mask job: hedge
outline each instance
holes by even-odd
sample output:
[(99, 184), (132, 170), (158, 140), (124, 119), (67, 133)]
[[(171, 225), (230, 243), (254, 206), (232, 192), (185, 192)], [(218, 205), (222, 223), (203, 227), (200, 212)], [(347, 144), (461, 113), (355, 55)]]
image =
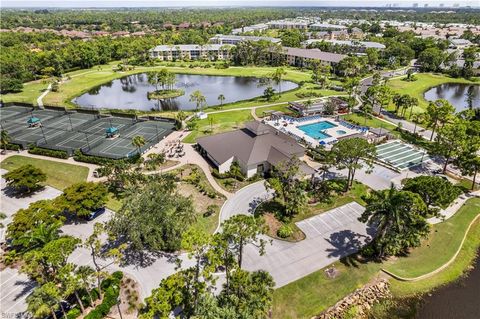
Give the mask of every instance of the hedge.
[(80, 150), (75, 150), (74, 153), (73, 157), (75, 161), (88, 163), (100, 165), (105, 165), (105, 164), (113, 162), (115, 160), (106, 158), (95, 156), (87, 155), (83, 154)]
[(2, 144), (0, 148), (3, 150), (6, 148), (8, 150), (19, 151), (21, 148), (21, 146), (16, 144), (14, 144), (8, 143), (10, 144), (3, 145)]
[(29, 147), (28, 152), (31, 154), (41, 155), (58, 158), (65, 159), (67, 159), (69, 157), (67, 152), (58, 150), (53, 150), (37, 147), (35, 146), (30, 148)]
[(81, 310), (77, 308), (74, 308), (70, 310), (66, 313), (66, 318), (69, 319), (75, 319), (81, 315)]
[(130, 163), (135, 163), (142, 157), (137, 154), (134, 156), (129, 158), (119, 159), (118, 160), (90, 155), (86, 155), (81, 152), (81, 150), (75, 150), (74, 153), (73, 157), (75, 161), (89, 163), (99, 165), (103, 165), (117, 161), (124, 161)]
[(105, 317), (110, 311), (113, 306), (117, 304), (117, 300), (119, 296), (120, 290), (120, 283), (123, 276), (122, 272), (117, 271), (113, 273), (110, 277), (106, 279), (101, 283), (102, 289), (104, 289), (104, 294), (102, 303), (92, 310), (89, 314), (84, 317), (84, 319), (101, 319)]

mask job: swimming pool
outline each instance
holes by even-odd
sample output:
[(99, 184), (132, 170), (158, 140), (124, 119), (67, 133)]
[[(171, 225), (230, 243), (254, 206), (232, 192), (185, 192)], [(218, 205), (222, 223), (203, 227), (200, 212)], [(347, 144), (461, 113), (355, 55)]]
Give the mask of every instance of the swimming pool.
[(338, 126), (328, 121), (323, 121), (319, 122), (305, 125), (297, 126), (298, 129), (302, 130), (306, 134), (311, 137), (315, 139), (320, 140), (327, 138), (331, 136), (323, 132), (322, 131)]

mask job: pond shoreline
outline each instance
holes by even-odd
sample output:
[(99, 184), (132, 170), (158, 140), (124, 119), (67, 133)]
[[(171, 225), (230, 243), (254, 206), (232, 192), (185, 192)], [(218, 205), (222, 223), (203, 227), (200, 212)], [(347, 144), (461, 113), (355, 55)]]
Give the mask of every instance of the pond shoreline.
[(68, 101), (76, 107), (93, 108), (102, 110), (117, 109), (125, 110), (152, 111), (176, 111), (180, 110), (189, 111), (196, 110), (196, 105), (189, 97), (192, 92), (198, 90), (205, 96), (205, 108), (221, 105), (218, 99), (219, 94), (224, 94), (223, 106), (244, 101), (250, 101), (260, 98), (263, 94), (264, 89), (268, 86), (275, 88), (282, 87), (282, 94), (300, 88), (300, 84), (289, 80), (282, 80), (280, 86), (273, 82), (267, 85), (261, 85), (259, 76), (247, 76), (196, 74), (175, 73), (176, 77), (175, 89), (186, 91), (184, 96), (179, 96), (169, 99), (148, 99), (147, 94), (153, 90), (154, 86), (148, 83), (146, 76), (147, 72), (140, 72), (135, 74), (131, 74), (103, 83), (92, 88), (86, 92)]

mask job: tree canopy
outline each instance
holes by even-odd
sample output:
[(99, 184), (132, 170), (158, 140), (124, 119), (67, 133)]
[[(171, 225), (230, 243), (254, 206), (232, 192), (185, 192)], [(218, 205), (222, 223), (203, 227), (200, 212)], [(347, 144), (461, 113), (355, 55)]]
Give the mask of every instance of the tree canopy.
[(45, 173), (41, 170), (32, 165), (28, 164), (15, 169), (8, 172), (4, 175), (5, 181), (6, 179), (7, 186), (12, 188), (16, 191), (20, 193), (30, 193), (42, 187), (41, 183), (46, 181), (47, 177)]

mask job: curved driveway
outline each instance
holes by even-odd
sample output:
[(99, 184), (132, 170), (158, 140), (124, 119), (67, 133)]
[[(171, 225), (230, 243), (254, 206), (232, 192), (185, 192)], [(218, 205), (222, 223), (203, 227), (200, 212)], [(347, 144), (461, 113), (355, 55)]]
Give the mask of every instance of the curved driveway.
[[(300, 242), (293, 243), (266, 237), (272, 244), (267, 244), (265, 256), (259, 256), (257, 249), (252, 245), (245, 246), (243, 268), (250, 271), (262, 269), (268, 271), (274, 279), (278, 288), (299, 279), (322, 268), (343, 257), (354, 253), (370, 239), (369, 230), (365, 224), (361, 223), (357, 219), (365, 209), (357, 203), (353, 202), (302, 221), (295, 224), (306, 234), (306, 239)], [(245, 187), (232, 196), (222, 207), (219, 221), (223, 221), (237, 214), (252, 214), (257, 205), (272, 196), (265, 188), (263, 180)]]

